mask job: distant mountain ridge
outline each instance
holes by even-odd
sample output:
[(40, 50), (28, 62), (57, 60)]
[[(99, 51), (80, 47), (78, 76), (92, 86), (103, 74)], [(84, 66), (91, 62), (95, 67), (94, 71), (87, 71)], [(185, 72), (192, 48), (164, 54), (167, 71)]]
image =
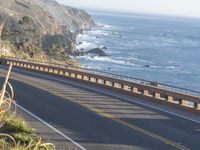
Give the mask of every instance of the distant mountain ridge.
[(76, 33), (81, 32), (79, 31), (90, 29), (94, 24), (94, 23), (90, 15), (89, 15), (83, 10), (78, 9), (67, 6), (62, 5), (57, 2), (53, 0), (0, 0), (0, 25), (3, 29), (0, 35), (2, 40), (0, 43), (2, 46), (2, 43), (6, 43), (12, 47), (14, 53), (21, 53), (27, 57), (37, 57), (41, 56), (46, 57), (50, 57), (56, 60), (63, 60), (67, 59), (69, 54), (75, 55), (78, 53), (75, 47)]

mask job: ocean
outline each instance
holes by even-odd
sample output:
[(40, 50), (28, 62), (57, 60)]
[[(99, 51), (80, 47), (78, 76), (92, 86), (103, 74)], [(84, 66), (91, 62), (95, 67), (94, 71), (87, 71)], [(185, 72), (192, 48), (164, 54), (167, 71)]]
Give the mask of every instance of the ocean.
[(99, 47), (106, 47), (105, 53), (109, 55), (109, 57), (102, 57), (91, 55), (81, 56), (77, 57), (83, 68), (88, 68), (133, 77), (157, 82), (189, 89), (192, 89), (200, 91), (200, 19), (190, 18), (184, 18), (161, 16), (157, 16), (134, 14), (126, 14), (108, 13), (92, 12), (90, 13), (97, 24), (97, 26), (90, 30), (82, 32), (84, 33), (77, 36), (77, 49), (85, 51)]

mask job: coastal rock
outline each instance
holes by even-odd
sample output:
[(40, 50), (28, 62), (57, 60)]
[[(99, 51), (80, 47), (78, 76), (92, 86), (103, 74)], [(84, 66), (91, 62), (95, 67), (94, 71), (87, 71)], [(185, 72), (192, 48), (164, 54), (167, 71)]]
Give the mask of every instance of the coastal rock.
[(144, 65), (145, 68), (150, 68), (150, 65)]
[(104, 57), (108, 56), (103, 49), (99, 48), (96, 48), (92, 49), (86, 52), (89, 54), (95, 54), (99, 56)]
[(78, 45), (80, 45), (84, 42), (78, 42)]

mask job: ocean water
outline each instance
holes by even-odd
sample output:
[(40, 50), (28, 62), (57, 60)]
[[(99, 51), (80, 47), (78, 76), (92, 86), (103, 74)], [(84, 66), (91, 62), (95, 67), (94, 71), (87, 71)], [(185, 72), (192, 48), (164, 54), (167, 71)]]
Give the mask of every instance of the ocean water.
[(86, 51), (98, 47), (107, 47), (106, 53), (110, 57), (100, 57), (92, 55), (82, 56), (77, 57), (83, 68), (87, 68), (109, 72), (147, 80), (154, 81), (179, 87), (192, 89), (200, 91), (200, 19), (180, 18), (161, 16), (149, 16), (133, 14), (96, 13), (92, 12), (91, 14), (98, 26), (89, 31), (84, 31), (84, 33), (79, 35), (77, 39), (77, 48)]

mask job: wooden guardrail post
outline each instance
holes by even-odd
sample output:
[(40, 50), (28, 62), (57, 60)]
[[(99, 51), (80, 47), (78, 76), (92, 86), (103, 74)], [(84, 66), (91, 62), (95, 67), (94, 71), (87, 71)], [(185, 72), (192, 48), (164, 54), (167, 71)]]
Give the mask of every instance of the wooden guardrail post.
[(143, 90), (143, 95), (148, 96), (149, 96), (149, 91), (147, 90)]
[(124, 90), (128, 91), (129, 89), (128, 90), (128, 85), (125, 85), (124, 83), (123, 88)]
[(173, 102), (173, 97), (171, 96), (167, 96), (167, 101), (171, 103)]
[(138, 93), (138, 88), (134, 87), (132, 87), (132, 92), (137, 93)]
[(110, 81), (104, 80), (104, 84), (107, 86), (110, 86)]
[(194, 104), (194, 108), (198, 110), (200, 110), (200, 103), (196, 103), (196, 101)]
[(181, 105), (186, 106), (187, 104), (187, 100), (181, 99), (179, 101), (180, 106)]
[(161, 97), (160, 93), (155, 92), (155, 98), (160, 99)]

